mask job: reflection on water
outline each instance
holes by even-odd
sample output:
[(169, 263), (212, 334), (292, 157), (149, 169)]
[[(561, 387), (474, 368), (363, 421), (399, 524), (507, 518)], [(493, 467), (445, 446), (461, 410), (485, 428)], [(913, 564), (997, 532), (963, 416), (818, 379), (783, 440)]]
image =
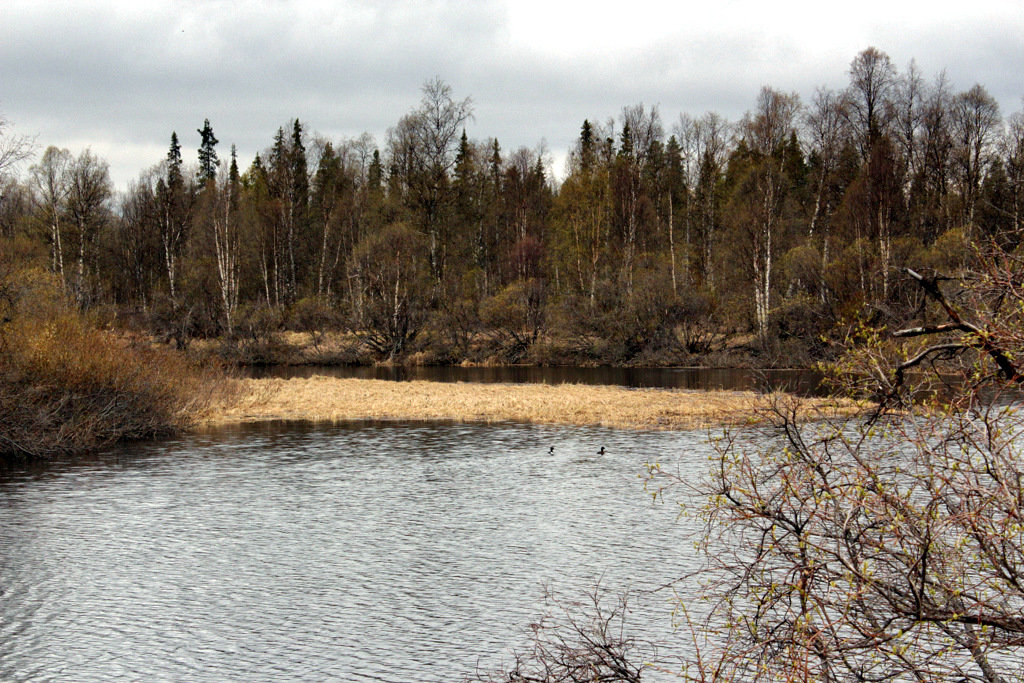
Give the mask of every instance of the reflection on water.
[(403, 381), (414, 380), (440, 381), (444, 382), (570, 383), (698, 390), (785, 390), (804, 395), (824, 395), (823, 376), (817, 371), (792, 369), (766, 370), (723, 368), (601, 368), (512, 366), (494, 367), (430, 366), (400, 367), (352, 366), (269, 366), (245, 368), (245, 374), (254, 377), (309, 377), (314, 375)]
[[(608, 588), (650, 589), (685, 572), (692, 558), (675, 505), (650, 500), (638, 477), (646, 460), (658, 458), (704, 470), (705, 437), (701, 432), (637, 434), (592, 428), (408, 424), (388, 423), (339, 426), (261, 425), (124, 448), (82, 462), (0, 472), (0, 680), (188, 680), (193, 681), (322, 680), (455, 681), (479, 667), (491, 669), (524, 641), (524, 628), (538, 617), (542, 583), (563, 590), (582, 590), (598, 579)], [(661, 592), (643, 596), (633, 619), (641, 635), (672, 640), (669, 596)]]

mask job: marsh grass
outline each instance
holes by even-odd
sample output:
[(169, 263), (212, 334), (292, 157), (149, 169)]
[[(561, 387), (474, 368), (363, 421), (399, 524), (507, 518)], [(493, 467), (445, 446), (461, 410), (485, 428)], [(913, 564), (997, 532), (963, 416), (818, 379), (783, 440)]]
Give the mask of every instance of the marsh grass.
[[(631, 389), (622, 387), (573, 384), (484, 384), (346, 379), (316, 376), (310, 378), (238, 380), (238, 402), (213, 416), (213, 422), (238, 422), (272, 420), (340, 421), (366, 419), (439, 420), (462, 422), (512, 422), (550, 424), (590, 425), (642, 430), (676, 430), (742, 423), (755, 419), (758, 412), (769, 407), (773, 397), (749, 392), (716, 391), (712, 392), (666, 389)], [(801, 414), (808, 419), (854, 414), (862, 408), (854, 402), (836, 399), (802, 399)]]

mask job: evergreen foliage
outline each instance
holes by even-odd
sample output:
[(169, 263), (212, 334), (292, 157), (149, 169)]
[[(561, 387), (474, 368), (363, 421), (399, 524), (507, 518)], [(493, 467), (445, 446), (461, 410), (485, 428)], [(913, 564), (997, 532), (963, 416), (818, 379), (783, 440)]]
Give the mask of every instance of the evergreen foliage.
[(199, 163), (197, 177), (200, 184), (204, 184), (216, 178), (217, 168), (220, 164), (215, 147), (219, 142), (214, 135), (209, 119), (205, 119), (203, 128), (197, 130), (201, 137), (201, 141), (198, 153)]

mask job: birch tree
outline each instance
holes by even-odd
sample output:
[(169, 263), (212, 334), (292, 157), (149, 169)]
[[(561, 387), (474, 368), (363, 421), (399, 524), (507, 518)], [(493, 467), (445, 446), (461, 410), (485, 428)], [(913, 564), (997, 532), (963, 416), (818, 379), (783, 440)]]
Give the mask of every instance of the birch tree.
[(356, 248), (352, 256), (354, 269), (363, 291), (362, 319), (354, 321), (363, 340), (371, 349), (388, 360), (392, 360), (402, 355), (421, 330), (426, 320), (426, 301), (429, 290), (430, 275), (425, 258), (426, 245), (422, 235), (403, 226), (397, 225), (388, 227), (380, 233), (368, 236)]
[[(843, 100), (840, 93), (820, 87), (815, 93), (810, 106), (805, 112), (803, 119), (803, 128), (808, 145), (814, 173), (812, 180), (814, 203), (807, 229), (807, 237), (820, 239), (821, 271), (823, 274), (829, 261), (832, 244), (831, 217), (839, 198), (838, 183), (835, 178), (844, 144), (848, 138), (848, 129), (843, 109)], [(828, 293), (822, 282), (819, 292), (823, 303)]]
[(925, 100), (921, 123), (922, 164), (921, 169), (921, 199), (923, 218), (923, 238), (928, 241), (933, 240), (949, 226), (952, 220), (948, 198), (951, 182), (953, 139), (951, 115), (951, 96), (944, 76), (940, 76), (932, 86)]
[(194, 198), (191, 186), (187, 184), (182, 173), (182, 164), (181, 149), (176, 133), (172, 133), (171, 141), (165, 164), (165, 176), (157, 180), (156, 195), (159, 207), (158, 224), (170, 297), (176, 306), (178, 301), (178, 279), (180, 275), (180, 256), (188, 238), (191, 225)]
[(1014, 233), (1019, 235), (1024, 228), (1024, 111), (1012, 115), (1008, 122), (1006, 133), (1003, 139), (1004, 156), (1006, 163), (1008, 179), (1011, 191), (1012, 222)]
[(732, 127), (726, 119), (716, 113), (710, 112), (694, 122), (692, 151), (694, 156), (690, 167), (696, 175), (690, 184), (694, 189), (694, 200), (696, 212), (695, 228), (698, 234), (701, 283), (709, 292), (716, 289), (714, 260), (714, 252), (717, 246), (722, 219), (721, 212), (721, 183), (728, 155)]
[(622, 127), (622, 145), (619, 155), (624, 177), (618, 179), (622, 186), (619, 190), (623, 215), (623, 246), (627, 293), (632, 293), (634, 261), (636, 257), (638, 234), (641, 228), (641, 202), (644, 189), (642, 185), (643, 177), (651, 160), (652, 152), (656, 145), (660, 145), (664, 135), (659, 112), (656, 106), (648, 110), (641, 103), (623, 109), (621, 117)]
[(238, 206), (240, 190), (240, 181), (235, 147), (232, 145), (229, 169), (214, 189), (216, 193), (212, 221), (216, 264), (221, 303), (224, 311), (226, 329), (229, 336), (234, 335), (234, 319), (239, 300), (240, 268), (241, 247), (238, 214)]
[(10, 130), (12, 124), (0, 114), (0, 177), (12, 171), (22, 162), (30, 157), (33, 153), (33, 140), (27, 136), (13, 134)]
[(577, 291), (586, 297), (590, 311), (595, 309), (598, 282), (607, 269), (611, 255), (611, 206), (609, 166), (599, 155), (598, 151), (601, 129), (585, 119), (576, 148), (570, 156), (570, 173), (563, 183), (557, 196), (554, 213), (559, 229), (558, 247), (567, 270), (567, 279), (577, 285)]
[(107, 203), (113, 193), (108, 164), (87, 149), (71, 162), (68, 171), (69, 182), (67, 203), (69, 217), (74, 227), (78, 244), (77, 255), (77, 265), (73, 282), (73, 289), (80, 306), (85, 306), (92, 302), (94, 284), (92, 280), (95, 269), (95, 248), (98, 235), (108, 217)]
[(0, 218), (0, 237), (9, 230), (7, 216), (20, 213), (19, 206), (25, 198), (25, 193), (21, 184), (17, 182), (14, 172), (20, 163), (30, 157), (33, 153), (33, 140), (26, 136), (13, 134), (10, 130), (11, 126), (7, 119), (0, 115)]
[(66, 285), (64, 265), (63, 230), (62, 222), (68, 209), (67, 202), (70, 189), (69, 184), (69, 171), (72, 161), (71, 152), (50, 145), (44, 152), (39, 162), (30, 167), (29, 171), (35, 192), (36, 206), (47, 226), (50, 237), (51, 253), (51, 268), (59, 277), (62, 284)]
[(146, 310), (150, 305), (153, 286), (160, 276), (161, 266), (161, 249), (157, 227), (159, 208), (154, 188), (156, 184), (154, 180), (157, 168), (140, 174), (138, 179), (129, 183), (128, 190), (121, 200), (119, 231), (117, 240), (121, 261), (131, 276), (135, 291), (135, 299)]
[(787, 143), (795, 134), (795, 126), (800, 110), (799, 97), (794, 93), (786, 95), (765, 86), (758, 96), (757, 109), (742, 121), (743, 140), (749, 148), (750, 166), (739, 188), (739, 201), (733, 204), (737, 211), (736, 220), (747, 241), (750, 271), (752, 275), (755, 319), (758, 332), (763, 338), (766, 334), (771, 303), (772, 276), (788, 182), (786, 173)]
[(977, 84), (970, 89), (956, 96), (952, 104), (952, 127), (955, 141), (954, 154), (960, 186), (961, 200), (964, 206), (962, 213), (963, 224), (973, 225), (978, 197), (989, 155), (996, 140), (1001, 121), (998, 104), (985, 88)]
[(866, 159), (869, 155), (870, 149), (888, 128), (892, 109), (890, 105), (891, 98), (896, 82), (896, 71), (889, 56), (875, 47), (869, 47), (857, 55), (849, 67), (850, 85), (847, 91), (847, 105), (844, 109), (851, 123), (860, 134), (858, 138), (862, 155)]
[(417, 226), (427, 238), (430, 268), (436, 281), (440, 282), (444, 273), (448, 223), (446, 213), (451, 199), (449, 189), (461, 132), (465, 123), (472, 118), (472, 104), (469, 98), (458, 101), (453, 99), (451, 87), (438, 77), (423, 84), (420, 106), (402, 118), (388, 134), (388, 147), (393, 169), (405, 194), (405, 200), (413, 215)]

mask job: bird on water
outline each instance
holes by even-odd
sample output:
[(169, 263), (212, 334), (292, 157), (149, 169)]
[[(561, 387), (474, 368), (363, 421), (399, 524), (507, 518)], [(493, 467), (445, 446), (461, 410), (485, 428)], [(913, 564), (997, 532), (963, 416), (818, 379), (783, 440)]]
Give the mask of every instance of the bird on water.
[(599, 455), (605, 455), (605, 448), (603, 445), (597, 453)]
[(553, 455), (554, 453), (554, 446), (550, 446), (549, 449), (549, 454)]

